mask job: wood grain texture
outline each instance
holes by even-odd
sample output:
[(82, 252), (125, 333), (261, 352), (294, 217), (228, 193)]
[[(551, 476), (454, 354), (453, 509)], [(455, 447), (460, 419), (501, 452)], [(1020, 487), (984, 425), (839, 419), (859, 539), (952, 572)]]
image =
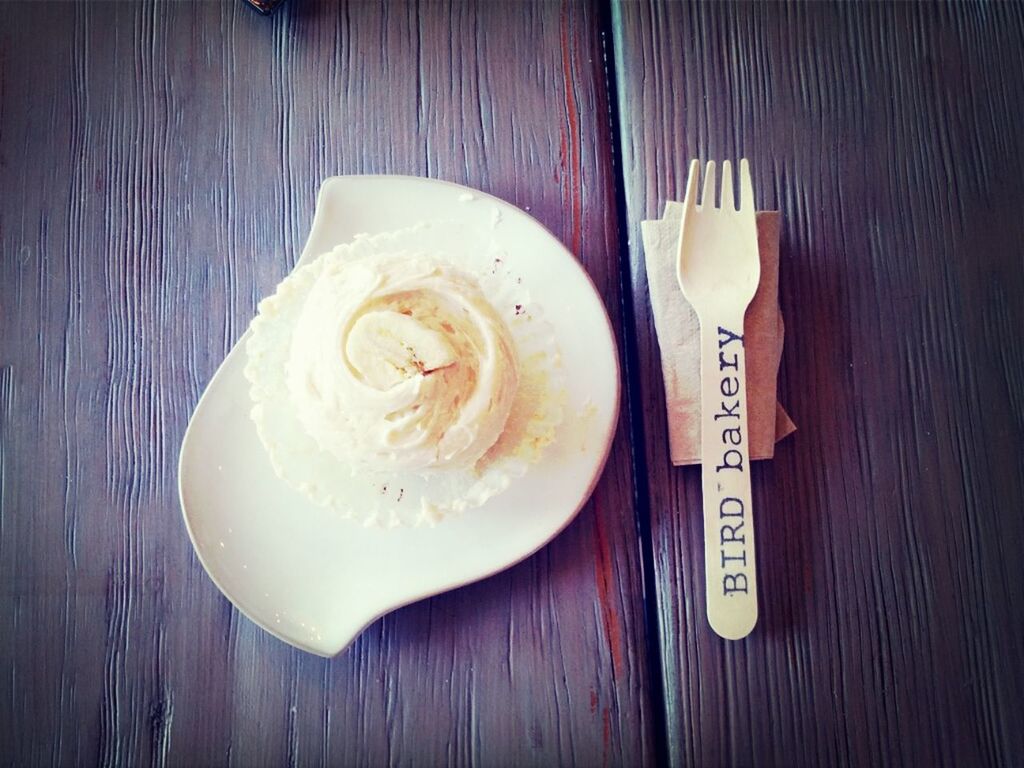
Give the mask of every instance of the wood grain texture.
[(5, 3), (0, 11), (0, 480), (0, 760), (15, 765), (438, 765), (633, 765), (652, 762), (652, 710), (647, 694), (642, 591), (629, 452), (623, 429), (593, 501), (552, 545), (507, 573), (387, 615), (341, 657), (325, 661), (288, 648), (238, 615), (207, 578), (192, 552), (178, 509), (175, 460), (187, 420), (204, 386), (254, 310), (299, 255), (322, 178), (337, 173), (415, 173), (471, 184), (528, 209), (582, 258), (622, 330), (610, 134), (597, 14), (592, 4), (349, 4), (291, 1), (266, 20), (237, 3)]
[[(1024, 592), (1024, 410), (1024, 256), (1024, 135), (1018, 118), (1024, 98), (1024, 5), (648, 3), (626, 2), (614, 5), (615, 61), (637, 342), (635, 351), (646, 448), (640, 470), (646, 466), (671, 762), (676, 765), (1012, 765), (1024, 754)], [(682, 196), (688, 158), (720, 159), (751, 156), (760, 208), (781, 208), (784, 220), (781, 300), (788, 328), (779, 395), (801, 429), (753, 472), (762, 602), (760, 627), (746, 642), (728, 643), (713, 636), (705, 621), (699, 469), (669, 467), (658, 352), (646, 294), (638, 221), (659, 216), (665, 201)]]

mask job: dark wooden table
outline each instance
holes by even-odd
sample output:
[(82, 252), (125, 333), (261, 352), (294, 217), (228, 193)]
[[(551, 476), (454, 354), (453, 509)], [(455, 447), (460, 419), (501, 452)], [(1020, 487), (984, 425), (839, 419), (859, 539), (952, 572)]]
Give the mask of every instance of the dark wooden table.
[[(1012, 765), (1024, 756), (1024, 135), (1024, 5), (578, 3), (356, 4), (290, 0), (271, 18), (260, 17), (239, 3), (3, 3), (0, 13), (0, 761), (12, 765), (885, 765)], [(298, 257), (323, 177), (359, 172), (419, 174), (471, 184), (527, 208), (579, 255), (606, 300), (621, 344), (627, 394), (611, 460), (594, 497), (565, 534), (525, 563), (485, 581), (400, 610), (375, 623), (345, 655), (326, 661), (286, 647), (239, 616), (200, 569), (181, 522), (176, 492), (176, 455), (192, 406), (256, 305)], [(638, 224), (681, 195), (687, 159), (752, 156), (760, 205), (783, 212), (782, 300), (788, 328), (779, 393), (801, 429), (754, 471), (763, 608), (756, 634), (738, 644), (718, 640), (704, 622), (699, 469), (669, 467), (658, 352), (647, 297)]]

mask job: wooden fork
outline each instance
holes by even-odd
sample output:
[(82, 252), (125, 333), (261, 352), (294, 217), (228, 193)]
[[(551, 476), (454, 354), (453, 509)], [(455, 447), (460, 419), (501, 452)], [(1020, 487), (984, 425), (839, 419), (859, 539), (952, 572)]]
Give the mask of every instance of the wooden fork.
[(691, 163), (687, 185), (676, 273), (683, 293), (699, 317), (701, 330), (701, 443), (707, 609), (709, 622), (716, 633), (727, 639), (740, 639), (752, 631), (758, 616), (756, 565), (752, 512), (743, 326), (745, 311), (759, 285), (760, 271), (753, 192), (748, 160), (740, 160), (740, 205), (735, 207), (731, 162), (722, 162), (721, 202), (716, 206), (715, 162), (707, 162), (701, 203), (696, 202), (700, 168), (696, 159)]

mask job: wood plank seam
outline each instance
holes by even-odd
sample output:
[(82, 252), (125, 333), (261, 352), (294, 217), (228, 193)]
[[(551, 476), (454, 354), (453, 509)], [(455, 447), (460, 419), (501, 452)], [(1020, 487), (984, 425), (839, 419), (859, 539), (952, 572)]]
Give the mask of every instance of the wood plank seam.
[(625, 171), (622, 161), (621, 117), (618, 94), (617, 66), (619, 53), (614, 32), (618, 5), (614, 0), (608, 0), (601, 4), (599, 24), (602, 45), (610, 138), (609, 149), (613, 174), (615, 212), (620, 289), (620, 304), (623, 321), (623, 331), (621, 356), (624, 382), (625, 404), (628, 415), (630, 455), (632, 468), (634, 511), (640, 547), (642, 581), (644, 600), (644, 623), (651, 709), (653, 713), (652, 736), (656, 764), (666, 764), (669, 759), (668, 737), (669, 727), (665, 695), (662, 640), (654, 564), (654, 551), (650, 520), (650, 500), (648, 490), (642, 395), (639, 379), (639, 361), (635, 335), (637, 333), (628, 238), (629, 229)]

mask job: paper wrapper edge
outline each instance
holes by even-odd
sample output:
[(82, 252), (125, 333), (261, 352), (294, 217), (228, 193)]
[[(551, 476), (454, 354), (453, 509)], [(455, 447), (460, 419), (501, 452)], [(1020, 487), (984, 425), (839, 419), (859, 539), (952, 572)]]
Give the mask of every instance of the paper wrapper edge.
[[(676, 277), (676, 253), (682, 216), (682, 203), (668, 202), (663, 219), (642, 222), (641, 227), (650, 298), (659, 346), (665, 390), (671, 462), (675, 465), (700, 464), (700, 357), (699, 320), (681, 292)], [(780, 214), (776, 211), (757, 213), (758, 244), (761, 261), (761, 281), (745, 316), (744, 343), (747, 354), (748, 421), (750, 436), (750, 454), (753, 461), (773, 457), (775, 443), (793, 432), (796, 426), (777, 399), (777, 378), (784, 338), (784, 324), (778, 302)]]

